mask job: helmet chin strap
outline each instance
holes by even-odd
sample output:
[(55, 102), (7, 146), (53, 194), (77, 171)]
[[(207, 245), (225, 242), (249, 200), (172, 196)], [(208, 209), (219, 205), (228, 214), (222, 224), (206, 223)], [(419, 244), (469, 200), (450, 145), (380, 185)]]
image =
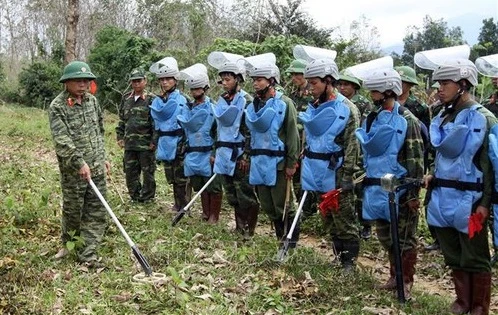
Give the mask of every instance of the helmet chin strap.
[(165, 89), (164, 94), (169, 94), (173, 92), (177, 87), (176, 83), (173, 87), (168, 90), (166, 90)]
[(269, 90), (271, 86), (269, 83), (264, 89), (257, 91), (256, 92), (257, 96), (260, 98), (264, 97), (266, 95)]
[(388, 97), (390, 97), (385, 93), (387, 92), (382, 92), (384, 93), (381, 93), (383, 97), (382, 98), (378, 100), (374, 100), (373, 103), (375, 106), (380, 107), (386, 102)]
[(443, 103), (445, 109), (443, 113), (442, 112), (442, 116), (445, 116), (446, 114), (453, 113), (455, 110), (455, 106), (459, 101), (461, 97), (464, 93), (465, 91), (464, 87), (460, 84), (460, 87), (456, 94), (452, 97), (452, 99), (447, 102)]

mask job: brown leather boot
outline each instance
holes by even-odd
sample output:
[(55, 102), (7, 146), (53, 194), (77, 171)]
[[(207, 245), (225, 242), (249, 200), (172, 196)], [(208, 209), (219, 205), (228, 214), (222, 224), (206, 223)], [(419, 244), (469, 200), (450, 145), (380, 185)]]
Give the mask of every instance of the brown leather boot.
[(250, 206), (246, 211), (247, 211), (247, 233), (249, 237), (255, 236), (254, 235), (255, 229), (257, 225), (259, 210), (259, 205), (255, 204), (257, 205)]
[(485, 315), (489, 314), (490, 299), (491, 293), (491, 272), (485, 272), (481, 273), (471, 273), (472, 291), (472, 298), (471, 315)]
[(403, 277), (404, 291), (405, 299), (409, 299), (411, 296), (411, 290), (414, 281), (415, 267), (417, 260), (417, 249), (409, 249), (411, 250), (404, 251), (402, 255), (402, 265)]
[(208, 193), (208, 192), (205, 191), (201, 193), (201, 197), (202, 213), (202, 218), (205, 222), (206, 221), (209, 219), (210, 215), (210, 197)]
[(470, 309), (472, 297), (472, 293), (471, 291), (472, 287), (471, 278), (471, 274), (467, 272), (460, 270), (452, 270), (452, 276), (455, 288), (455, 292), (457, 297), (450, 307), (451, 313), (459, 315), (468, 313)]
[(377, 285), (376, 287), (377, 289), (386, 290), (396, 290), (397, 284), (396, 285), (395, 268), (395, 264), (393, 255), (389, 252), (390, 272), (390, 276), (386, 283), (382, 285)]
[(208, 223), (213, 224), (217, 223), (218, 222), (221, 209), (221, 207), (223, 195), (222, 193), (210, 193), (209, 196), (209, 205), (210, 213), (208, 221)]

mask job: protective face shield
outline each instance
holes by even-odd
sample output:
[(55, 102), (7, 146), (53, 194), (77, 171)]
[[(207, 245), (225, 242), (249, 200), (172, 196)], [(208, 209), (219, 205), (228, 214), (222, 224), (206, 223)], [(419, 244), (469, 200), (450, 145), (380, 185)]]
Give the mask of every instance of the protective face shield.
[(178, 80), (179, 76), (179, 71), (177, 62), (175, 58), (171, 57), (166, 57), (155, 63), (150, 66), (149, 71), (155, 74), (158, 79), (163, 78), (172, 77)]
[(209, 87), (209, 78), (207, 73), (207, 69), (205, 65), (197, 63), (181, 71), (179, 75), (180, 80), (185, 80), (186, 87), (190, 89), (203, 88)]
[(388, 68), (386, 69), (380, 69), (375, 71), (370, 75), (363, 80), (363, 86), (367, 89), (371, 91), (377, 91), (383, 93), (389, 90), (393, 91), (397, 96), (401, 95), (402, 91), (402, 83), (401, 78), (398, 72), (392, 68)]
[(461, 80), (466, 79), (472, 86), (476, 86), (478, 84), (477, 71), (476, 67), (470, 60), (466, 59), (453, 59), (437, 67), (434, 71), (432, 77), (432, 81), (437, 81), (450, 80), (454, 82), (458, 82)]
[(494, 54), (494, 55), (485, 56), (483, 57), (477, 58), (476, 62), (475, 66), (476, 64), (477, 69), (482, 75), (495, 78), (498, 77), (498, 54)]
[(451, 60), (458, 59), (468, 59), (470, 55), (470, 47), (467, 45), (456, 46), (450, 47), (417, 52), (414, 57), (414, 61), (417, 66), (423, 69), (434, 70), (441, 65), (446, 63)]
[(318, 59), (310, 62), (305, 68), (304, 77), (308, 79), (311, 78), (316, 78), (316, 77), (324, 79), (327, 76), (332, 76), (336, 81), (340, 79), (338, 68), (335, 62), (331, 59)]
[(245, 76), (246, 70), (243, 65), (243, 63), (240, 63), (239, 60), (243, 60), (245, 56), (223, 52), (214, 51), (216, 52), (211, 52), (208, 56), (208, 64), (217, 69), (219, 74), (224, 73), (232, 73), (236, 76), (240, 76), (242, 79), (242, 81), (245, 80)]
[(376, 59), (349, 67), (344, 70), (344, 75), (352, 76), (363, 80), (368, 77), (377, 70), (388, 69), (393, 69), (394, 65), (393, 58), (390, 56), (386, 56), (381, 58)]
[(280, 72), (276, 64), (276, 56), (272, 53), (266, 53), (258, 55), (244, 58), (242, 62), (243, 62), (249, 73), (249, 76), (253, 78), (258, 77), (263, 77), (269, 80), (269, 79), (273, 78), (278, 85), (280, 82)]
[(293, 50), (293, 54), (294, 58), (298, 59), (302, 59), (308, 62), (318, 59), (330, 59), (334, 61), (337, 55), (337, 52), (333, 50), (303, 45), (296, 45)]

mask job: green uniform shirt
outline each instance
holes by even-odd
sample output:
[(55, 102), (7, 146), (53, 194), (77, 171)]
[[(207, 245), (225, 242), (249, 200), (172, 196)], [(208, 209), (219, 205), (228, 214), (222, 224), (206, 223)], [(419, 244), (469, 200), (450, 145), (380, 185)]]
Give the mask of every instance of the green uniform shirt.
[(125, 150), (144, 151), (150, 150), (150, 145), (152, 144), (157, 145), (157, 134), (154, 127), (154, 121), (151, 116), (149, 106), (155, 96), (154, 95), (145, 91), (140, 96), (136, 96), (133, 92), (127, 94), (122, 98), (119, 110), (119, 120), (116, 132), (117, 140), (124, 140)]
[(86, 162), (93, 174), (103, 174), (105, 158), (104, 135), (103, 114), (96, 98), (89, 93), (85, 94), (82, 100), (82, 104), (78, 104), (74, 98), (70, 97), (69, 92), (62, 92), (51, 103), (48, 111), (50, 127), (61, 172), (77, 172)]
[(419, 120), (423, 122), (425, 126), (429, 127), (431, 118), (430, 115), (428, 106), (423, 102), (415, 97), (415, 96), (411, 91), (407, 99), (404, 104), (402, 104), (405, 108), (409, 109)]
[(365, 120), (369, 113), (373, 111), (373, 106), (367, 98), (356, 92), (350, 100), (353, 104), (355, 104), (359, 111), (360, 119), (360, 125)]
[(498, 91), (496, 91), (496, 92), (486, 99), (487, 100), (483, 102), (482, 105), (495, 115), (497, 118), (498, 116), (498, 100), (497, 102), (498, 96)]

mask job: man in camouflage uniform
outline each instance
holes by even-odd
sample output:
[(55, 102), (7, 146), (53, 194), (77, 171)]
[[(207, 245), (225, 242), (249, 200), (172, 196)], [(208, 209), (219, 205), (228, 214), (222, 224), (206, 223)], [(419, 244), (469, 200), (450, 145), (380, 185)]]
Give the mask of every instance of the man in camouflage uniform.
[(430, 124), (430, 115), (428, 106), (422, 101), (415, 96), (411, 91), (412, 87), (418, 84), (416, 74), (414, 69), (408, 66), (399, 66), (394, 69), (400, 74), (402, 81), (402, 93), (398, 99), (399, 104), (411, 111), (424, 125), (428, 128)]
[[(291, 83), (293, 84), (288, 85), (287, 94), (294, 103), (298, 114), (301, 112), (305, 112), (309, 104), (313, 99), (308, 81), (303, 76), (305, 67), (307, 62), (301, 59), (295, 59), (286, 71), (286, 72), (291, 75)], [(303, 210), (302, 219), (304, 220), (317, 212), (317, 195), (313, 192), (308, 192), (306, 200), (303, 206)], [(300, 201), (303, 194), (301, 186), (301, 168), (298, 166), (293, 178), (293, 187), (296, 199)], [(300, 143), (299, 152), (302, 152), (304, 141), (304, 133), (302, 124), (298, 122), (297, 126), (300, 138)]]
[(490, 110), (494, 115), (498, 117), (498, 77), (494, 77), (493, 79), (492, 77), (492, 82), (495, 89), (494, 93), (485, 101), (483, 102), (483, 106)]
[[(52, 102), (49, 108), (49, 122), (61, 175), (61, 182), (63, 197), (62, 226), (62, 245), (71, 240), (70, 232), (84, 240), (84, 246), (77, 251), (79, 261), (91, 267), (95, 267), (99, 265), (96, 252), (97, 246), (101, 242), (106, 226), (106, 210), (92, 189), (88, 182), (91, 178), (104, 197), (106, 192), (105, 173), (109, 171), (110, 165), (105, 160), (103, 114), (96, 98), (88, 92), (89, 84), (95, 77), (86, 63), (79, 61), (73, 61), (65, 67), (60, 82), (65, 84), (65, 91), (59, 94)], [(57, 260), (69, 254), (65, 246), (54, 256)]]
[[(397, 179), (410, 178), (423, 178), (423, 142), (418, 119), (408, 110), (404, 108), (396, 101), (398, 96), (402, 94), (402, 85), (400, 75), (393, 69), (386, 69), (372, 73), (370, 77), (364, 80), (364, 85), (370, 92), (373, 103), (378, 109), (368, 115), (361, 128), (356, 133), (362, 147), (366, 168), (366, 177), (362, 183), (364, 191), (363, 215), (365, 219), (375, 220), (378, 239), (384, 249), (388, 252), (390, 264), (390, 277), (384, 285), (379, 286), (380, 289), (392, 290), (396, 289), (395, 268), (395, 259), (391, 234), (391, 229), (388, 193), (380, 187), (380, 178), (388, 173), (394, 174)], [(415, 267), (417, 259), (417, 239), (416, 235), (419, 213), (419, 188), (413, 188), (398, 197), (398, 227), (405, 296), (409, 298), (414, 279)]]
[(175, 60), (174, 64), (166, 64), (159, 68), (156, 76), (160, 83), (162, 94), (153, 99), (151, 106), (151, 115), (154, 120), (154, 124), (158, 137), (156, 155), (157, 160), (164, 164), (165, 175), (168, 183), (173, 186), (174, 204), (172, 208), (172, 212), (177, 212), (187, 205), (190, 193), (190, 189), (187, 184), (189, 179), (184, 175), (184, 167), (183, 163), (185, 150), (186, 140), (184, 133), (177, 121), (177, 117), (181, 112), (187, 101), (186, 97), (177, 89), (177, 82), (179, 75), (179, 70)]
[[(356, 105), (360, 113), (360, 126), (373, 109), (373, 107), (369, 100), (360, 94), (359, 91), (361, 87), (358, 79), (350, 75), (345, 74), (344, 71), (340, 74), (340, 79), (338, 83), (338, 88), (341, 94), (348, 98), (352, 103)], [(356, 199), (355, 204), (356, 211), (360, 222), (362, 226), (362, 230), (360, 232), (360, 236), (364, 239), (369, 239), (371, 236), (371, 222), (363, 219), (362, 214), (362, 197), (363, 193), (361, 184), (355, 186)], [(355, 173), (359, 176), (362, 172), (363, 168), (363, 163), (361, 158), (359, 158)]]
[[(249, 183), (255, 186), (261, 203), (261, 207), (273, 222), (277, 239), (281, 241), (290, 228), (294, 216), (293, 197), (289, 195), (289, 204), (286, 206), (287, 186), (294, 176), (299, 152), (299, 138), (296, 120), (297, 115), (294, 103), (282, 93), (275, 90), (275, 84), (280, 83), (280, 71), (275, 64), (269, 62), (250, 69), (249, 74), (253, 81), (253, 85), (256, 95), (253, 101), (246, 110), (245, 122), (251, 133), (251, 157), (250, 166)], [(300, 234), (299, 224), (295, 227), (291, 240), (290, 248), (295, 248)], [(283, 216), (286, 209), (287, 214)]]
[[(155, 148), (157, 144), (156, 134), (154, 131), (154, 122), (151, 116), (149, 106), (155, 96), (145, 90), (147, 82), (144, 71), (140, 69), (136, 69), (131, 72), (129, 80), (131, 83), (133, 91), (123, 96), (119, 109), (119, 120), (116, 132), (118, 145), (125, 150), (124, 153), (123, 163), (128, 191), (132, 201), (143, 202), (147, 202), (153, 200), (155, 196), (156, 185), (154, 176), (155, 168)], [(143, 185), (141, 184), (140, 179), (141, 172), (143, 176)]]
[(338, 260), (346, 273), (354, 272), (355, 261), (359, 253), (360, 243), (358, 229), (358, 222), (355, 210), (355, 197), (353, 180), (358, 162), (360, 148), (355, 136), (355, 130), (359, 127), (360, 117), (357, 107), (343, 95), (339, 93), (335, 87), (340, 77), (336, 63), (329, 59), (318, 59), (309, 63), (306, 67), (304, 75), (309, 81), (314, 100), (305, 113), (301, 113), (299, 117), (306, 131), (306, 147), (303, 154), (302, 167), (302, 181), (303, 189), (316, 192), (320, 195), (336, 189), (341, 189), (338, 199), (339, 209), (327, 212), (324, 217), (326, 228), (331, 236), (334, 251)]

